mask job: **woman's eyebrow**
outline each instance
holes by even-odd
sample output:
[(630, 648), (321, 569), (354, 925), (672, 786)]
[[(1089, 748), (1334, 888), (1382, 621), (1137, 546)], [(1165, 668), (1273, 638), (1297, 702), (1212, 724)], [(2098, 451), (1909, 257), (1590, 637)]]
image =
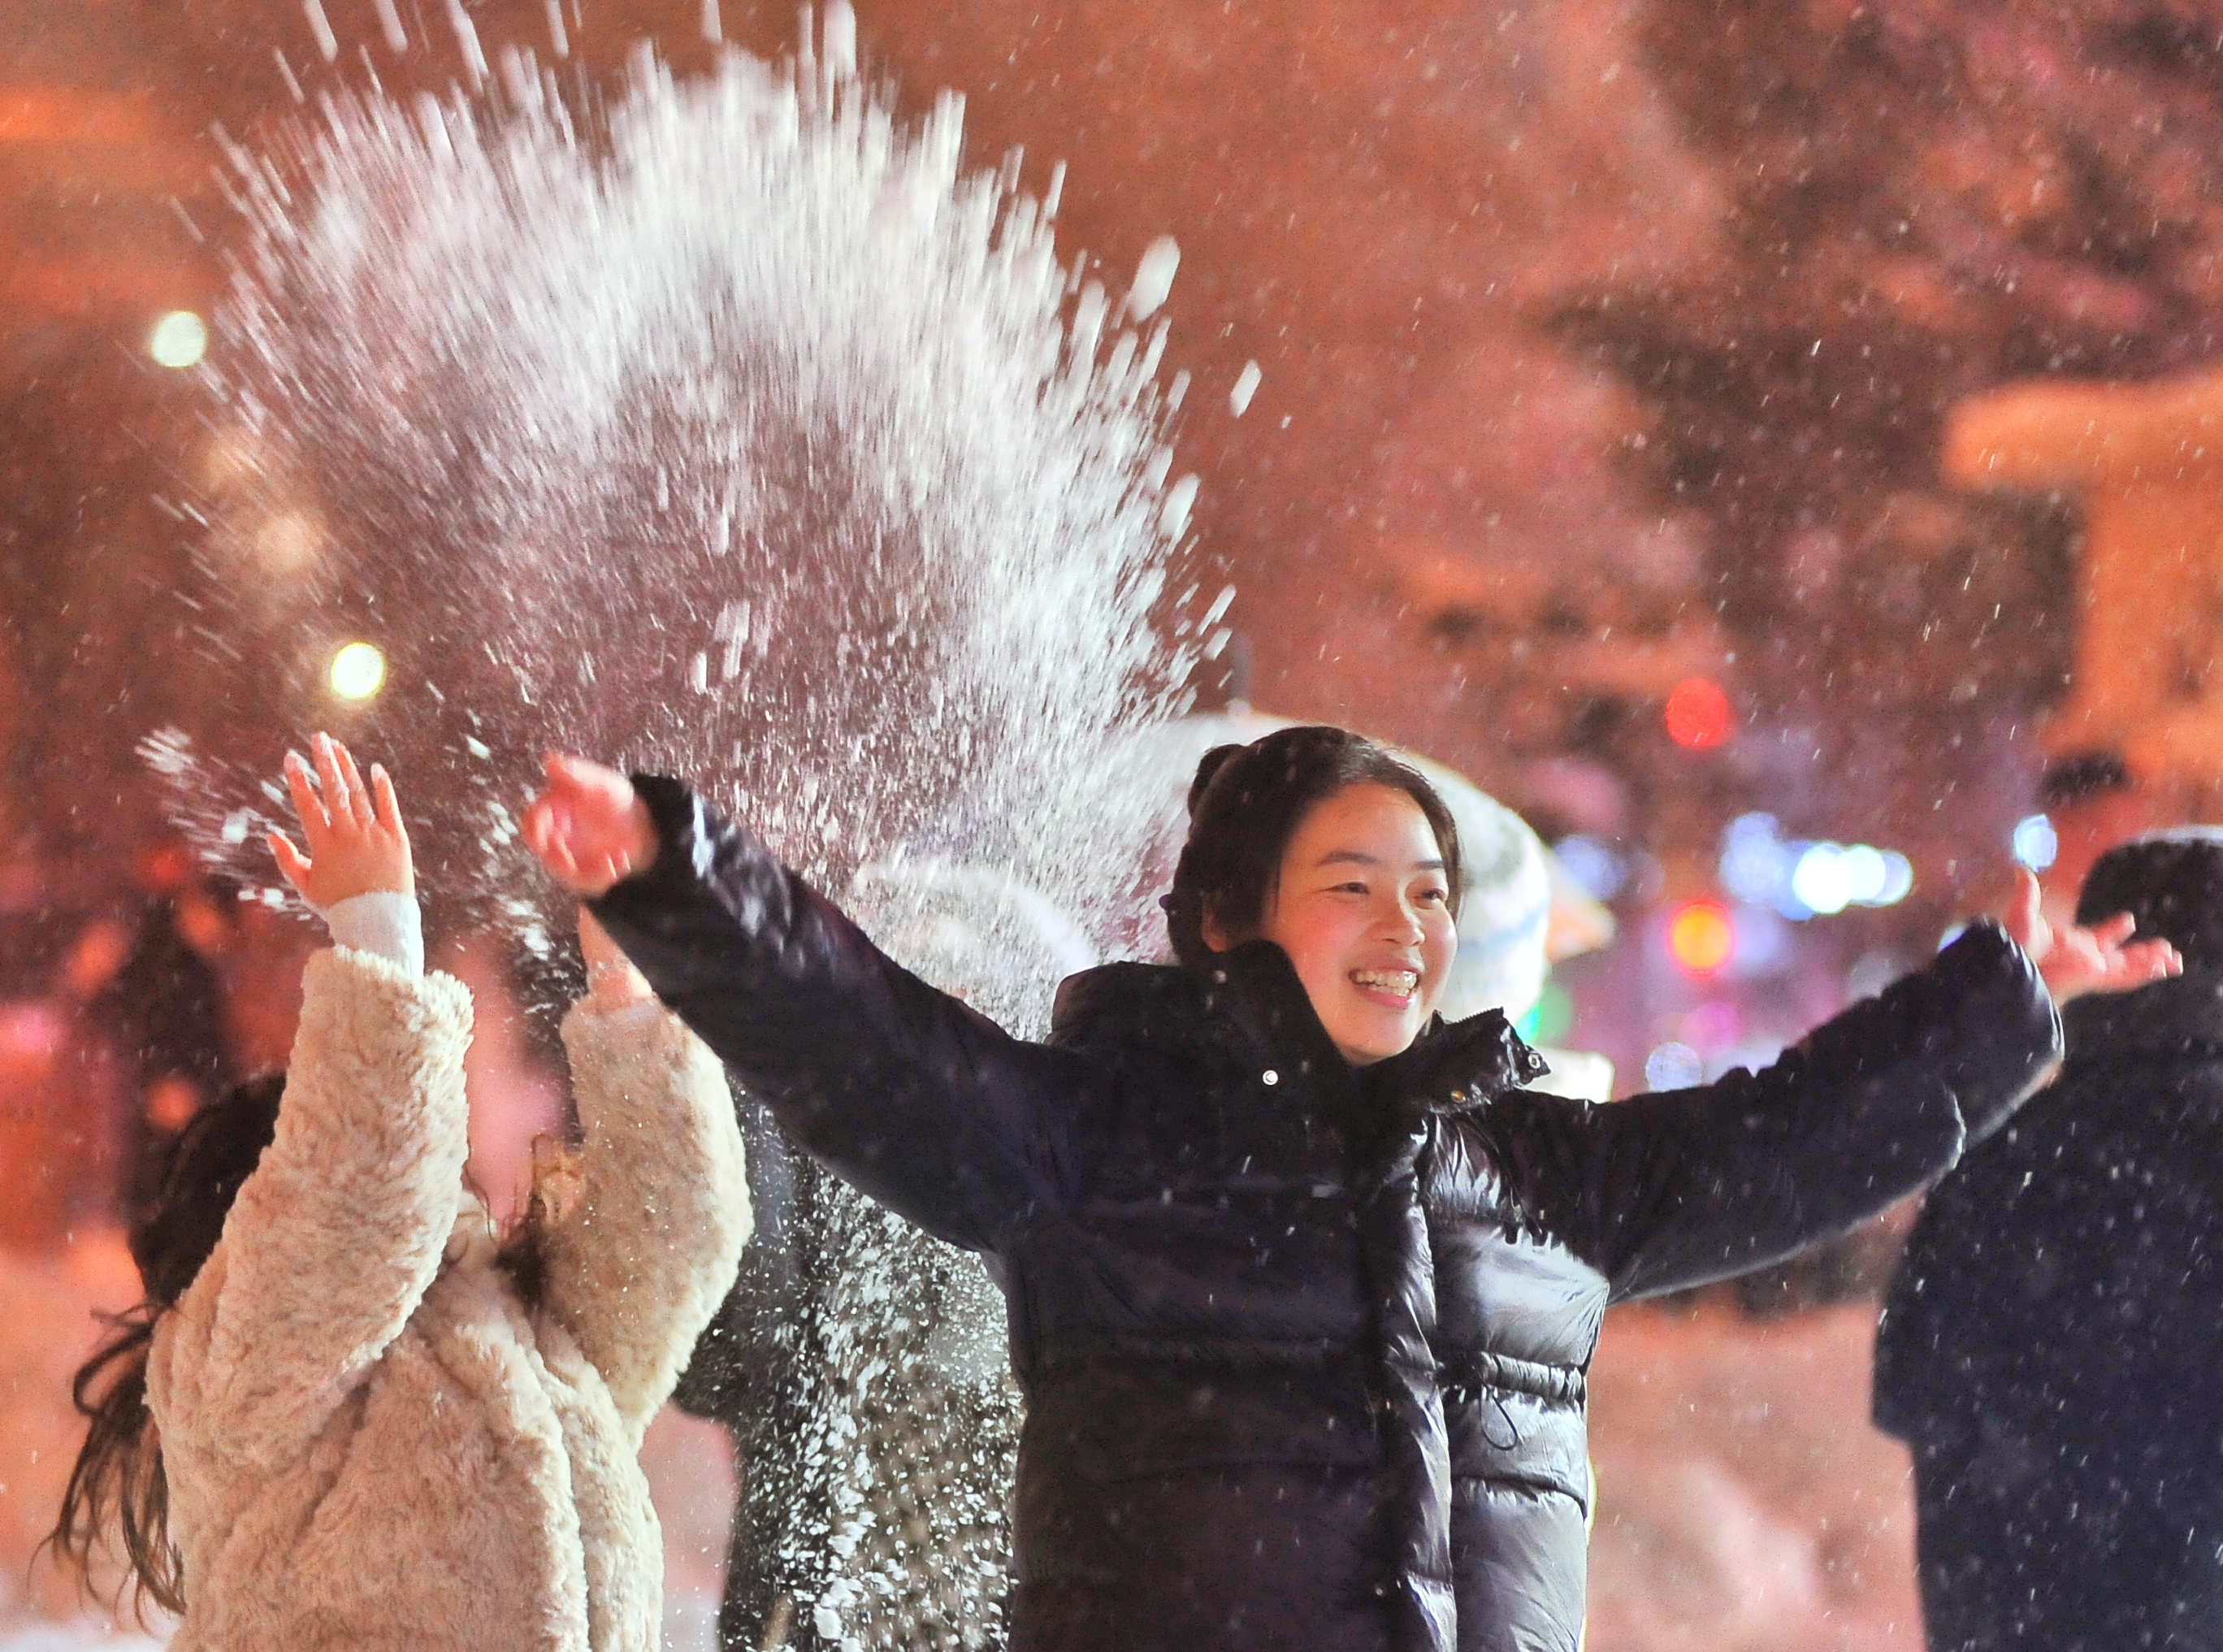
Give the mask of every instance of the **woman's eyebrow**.
[[(1338, 864), (1352, 864), (1365, 867), (1374, 867), (1382, 864), (1380, 858), (1358, 850), (1340, 849), (1329, 852), (1316, 863), (1319, 868)], [(1439, 858), (1420, 861), (1411, 863), (1411, 869), (1441, 871), (1445, 867), (1445, 861)]]

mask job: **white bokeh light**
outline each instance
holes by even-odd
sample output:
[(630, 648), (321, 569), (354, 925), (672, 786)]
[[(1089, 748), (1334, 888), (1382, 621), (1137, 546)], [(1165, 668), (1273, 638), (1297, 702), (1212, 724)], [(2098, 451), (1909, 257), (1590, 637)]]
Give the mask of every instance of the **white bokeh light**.
[(1878, 905), (1888, 880), (1888, 869), (1882, 853), (1868, 844), (1854, 844), (1844, 852), (1844, 868), (1851, 904), (1867, 905)]
[(359, 703), (375, 697), (382, 686), (386, 674), (386, 662), (381, 652), (370, 643), (357, 641), (343, 646), (332, 657), (328, 678), (332, 693), (343, 700)]
[(1845, 850), (1839, 844), (1826, 842), (1810, 844), (1799, 856), (1791, 876), (1791, 888), (1800, 902), (1816, 914), (1829, 915), (1842, 911), (1853, 899), (1853, 875)]
[(208, 342), (208, 329), (200, 316), (190, 311), (181, 310), (167, 313), (155, 325), (148, 338), (148, 351), (154, 362), (166, 367), (181, 369), (197, 365), (205, 354)]
[(1672, 1041), (1658, 1045), (1647, 1056), (1644, 1068), (1647, 1084), (1654, 1090), (1684, 1089), (1703, 1082), (1704, 1076), (1704, 1061), (1698, 1052), (1685, 1044)]
[(2025, 817), (2013, 829), (2012, 842), (2014, 859), (2033, 871), (2043, 872), (2052, 865), (2058, 853), (2057, 835), (2048, 817), (2042, 813)]

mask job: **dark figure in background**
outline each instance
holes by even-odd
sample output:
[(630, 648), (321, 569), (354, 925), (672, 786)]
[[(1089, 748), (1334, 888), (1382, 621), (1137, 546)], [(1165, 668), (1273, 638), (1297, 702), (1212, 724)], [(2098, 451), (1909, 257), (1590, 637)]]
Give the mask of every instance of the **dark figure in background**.
[(1915, 1457), (1921, 1588), (1930, 1652), (2013, 1647), (2056, 1649), (2223, 1649), (2223, 831), (2195, 829), (2138, 839), (2101, 854), (2084, 886), (2077, 916), (2133, 913), (2139, 933), (2173, 941), (2185, 962), (2183, 976), (2066, 1007), (2067, 1062), (2060, 1078), (1936, 1188), (1914, 1231), (1880, 1331), (1875, 1404), (1879, 1426), (1908, 1441)]
[(172, 1143), (200, 1108), (240, 1077), (225, 1038), (224, 993), (212, 959), (230, 940), (224, 907), (236, 898), (186, 882), (158, 892), (147, 905), (133, 938), (90, 1006), (129, 1073), (134, 1100), (126, 1131), (126, 1214), (135, 1217), (152, 1208)]

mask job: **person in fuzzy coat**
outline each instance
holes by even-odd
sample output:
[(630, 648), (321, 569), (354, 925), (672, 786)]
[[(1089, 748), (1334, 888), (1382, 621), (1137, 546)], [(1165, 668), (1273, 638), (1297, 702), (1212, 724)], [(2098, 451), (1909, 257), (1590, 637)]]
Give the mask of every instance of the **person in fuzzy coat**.
[(469, 996), (457, 980), (425, 971), (406, 835), (387, 777), (375, 766), (368, 788), (344, 748), (318, 735), (314, 780), (299, 757), (287, 769), (309, 853), (272, 834), (281, 871), (331, 924), (337, 945), (309, 962), (299, 1031), (287, 1074), (226, 1096), (181, 1138), (155, 1214), (132, 1235), (148, 1301), (78, 1379), (91, 1428), (56, 1533), (62, 1549), (85, 1559), (111, 1511), (148, 1592), (182, 1615), (174, 1652), (401, 1649), (415, 1652), (653, 1652), (661, 1637), (662, 1540), (637, 1454), (645, 1429), (733, 1279), (750, 1226), (740, 1134), (722, 1070), (583, 913), (590, 991), (564, 1023), (584, 1139), (574, 1159), (543, 1154), (530, 1214), (506, 1242), (464, 1177)]

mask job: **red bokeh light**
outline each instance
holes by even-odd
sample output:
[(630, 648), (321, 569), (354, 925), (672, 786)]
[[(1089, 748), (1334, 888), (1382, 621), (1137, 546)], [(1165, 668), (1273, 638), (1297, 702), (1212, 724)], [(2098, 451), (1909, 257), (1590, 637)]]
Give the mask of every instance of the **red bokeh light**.
[(1725, 907), (1713, 901), (1692, 901), (1678, 908), (1669, 921), (1666, 941), (1671, 956), (1680, 968), (1695, 975), (1712, 975), (1726, 965), (1735, 951), (1736, 939), (1734, 921)]
[(1678, 746), (1700, 751), (1720, 746), (1728, 741), (1734, 729), (1734, 713), (1727, 694), (1717, 684), (1706, 678), (1692, 677), (1677, 684), (1666, 702), (1664, 718), (1668, 735)]

